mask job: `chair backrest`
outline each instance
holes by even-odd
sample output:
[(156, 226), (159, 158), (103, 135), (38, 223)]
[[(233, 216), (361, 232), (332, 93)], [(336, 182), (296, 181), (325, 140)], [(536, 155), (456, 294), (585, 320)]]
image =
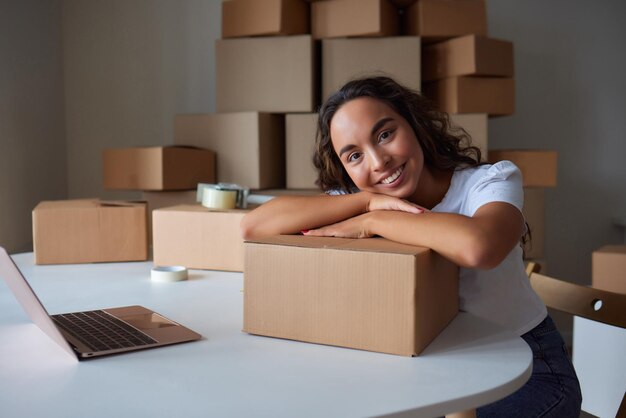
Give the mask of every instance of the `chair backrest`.
[(626, 328), (626, 295), (601, 290), (563, 281), (531, 271), (529, 277), (533, 288), (547, 306), (553, 309), (618, 327)]
[[(626, 295), (605, 291), (567, 282), (540, 274), (540, 265), (530, 262), (527, 266), (526, 270), (533, 288), (547, 306), (553, 309), (610, 325), (626, 328)], [(626, 418), (626, 392), (617, 411), (616, 418)]]

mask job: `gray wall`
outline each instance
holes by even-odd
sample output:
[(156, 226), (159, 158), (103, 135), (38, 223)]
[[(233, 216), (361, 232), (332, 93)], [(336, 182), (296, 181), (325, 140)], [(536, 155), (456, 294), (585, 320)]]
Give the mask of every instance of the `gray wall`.
[(65, 199), (67, 190), (64, 115), (64, 98), (62, 68), (61, 1), (19, 0), (0, 0), (0, 244), (10, 252), (30, 250), (32, 238), (31, 227), (31, 211), (41, 199)]
[(107, 198), (135, 197), (133, 193), (106, 192), (102, 190), (102, 173), (101, 155), (104, 148), (173, 144), (173, 118), (176, 113), (203, 112), (214, 112), (214, 42), (220, 35), (221, 4), (219, 0), (105, 0), (63, 0), (63, 27), (68, 168), (69, 197), (84, 197), (99, 196)]

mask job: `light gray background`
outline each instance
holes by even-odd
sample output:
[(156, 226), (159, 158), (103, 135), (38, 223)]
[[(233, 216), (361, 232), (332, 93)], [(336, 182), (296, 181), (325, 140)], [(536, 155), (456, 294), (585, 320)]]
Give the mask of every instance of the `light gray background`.
[[(108, 147), (172, 144), (172, 124), (174, 113), (214, 111), (214, 40), (220, 36), (220, 2), (195, 0), (0, 0), (0, 243), (12, 252), (31, 249), (30, 211), (40, 200), (85, 197), (133, 197), (137, 195), (103, 192), (101, 182), (101, 150)], [(591, 252), (602, 245), (623, 242), (623, 229), (612, 224), (613, 218), (626, 215), (626, 56), (624, 52), (626, 3), (621, 0), (585, 1), (551, 0), (488, 0), (489, 35), (515, 43), (516, 115), (490, 120), (489, 148), (553, 149), (559, 151), (558, 188), (546, 190), (546, 260), (550, 274), (580, 283), (590, 283)]]

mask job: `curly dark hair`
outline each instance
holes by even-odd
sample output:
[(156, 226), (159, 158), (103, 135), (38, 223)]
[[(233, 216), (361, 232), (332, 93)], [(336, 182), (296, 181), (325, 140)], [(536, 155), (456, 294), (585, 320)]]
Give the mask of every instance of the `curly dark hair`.
[(348, 82), (339, 90), (329, 97), (319, 110), (315, 150), (313, 162), (318, 172), (317, 185), (324, 191), (339, 189), (349, 192), (356, 190), (356, 186), (345, 170), (333, 147), (330, 132), (330, 125), (335, 113), (346, 103), (359, 97), (370, 97), (384, 102), (407, 121), (413, 130), (423, 151), (425, 164), (432, 168), (446, 170), (475, 166), (481, 164), (481, 151), (476, 147), (471, 145), (471, 138), (464, 129), (451, 126), (448, 114), (437, 110), (432, 102), (418, 92), (401, 85), (389, 77), (377, 76), (357, 79)]

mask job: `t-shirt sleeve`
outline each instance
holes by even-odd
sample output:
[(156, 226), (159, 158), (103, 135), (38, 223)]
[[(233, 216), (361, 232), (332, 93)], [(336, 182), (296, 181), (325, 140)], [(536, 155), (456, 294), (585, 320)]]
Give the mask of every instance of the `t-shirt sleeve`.
[(510, 161), (501, 161), (492, 165), (476, 182), (472, 187), (469, 193), (467, 204), (468, 211), (471, 217), (482, 205), (492, 202), (505, 202), (513, 205), (522, 211), (523, 203), (523, 197), (522, 176), (518, 167)]

